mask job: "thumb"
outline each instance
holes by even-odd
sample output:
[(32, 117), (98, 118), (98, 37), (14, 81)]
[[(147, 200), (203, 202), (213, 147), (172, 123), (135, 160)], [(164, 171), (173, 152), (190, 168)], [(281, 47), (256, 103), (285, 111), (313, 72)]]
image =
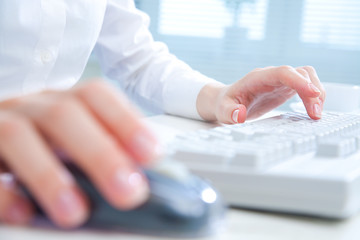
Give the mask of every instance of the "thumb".
[(234, 124), (241, 123), (245, 122), (247, 113), (247, 109), (246, 108), (243, 104), (238, 104), (233, 103), (229, 104), (223, 105), (223, 110), (221, 116), (218, 118), (220, 122), (227, 124)]
[(246, 107), (242, 104), (239, 104), (235, 106), (235, 109), (233, 106), (233, 109), (231, 113), (231, 119), (233, 123), (241, 123), (245, 122), (247, 113), (246, 111), (247, 111)]

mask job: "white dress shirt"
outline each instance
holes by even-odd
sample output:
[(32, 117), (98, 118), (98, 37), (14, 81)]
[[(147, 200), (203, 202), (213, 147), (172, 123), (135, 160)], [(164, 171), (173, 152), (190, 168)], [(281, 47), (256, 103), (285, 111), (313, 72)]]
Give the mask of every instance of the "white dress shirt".
[(196, 99), (199, 92), (202, 87), (213, 80), (193, 70), (187, 65), (169, 53), (167, 48), (164, 44), (154, 41), (148, 29), (149, 17), (136, 9), (132, 0), (0, 0), (0, 99), (4, 99), (47, 89), (67, 89), (74, 85), (82, 74), (90, 55), (93, 51), (98, 58), (105, 75), (112, 79), (117, 79), (131, 99), (155, 112), (163, 111), (172, 114), (195, 118), (199, 118), (196, 108)]

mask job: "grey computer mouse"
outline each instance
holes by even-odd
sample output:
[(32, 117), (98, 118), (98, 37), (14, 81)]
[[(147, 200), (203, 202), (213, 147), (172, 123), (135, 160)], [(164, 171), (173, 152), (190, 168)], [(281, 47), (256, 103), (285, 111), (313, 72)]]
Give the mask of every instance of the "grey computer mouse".
[[(79, 185), (89, 197), (91, 208), (91, 213), (89, 218), (84, 227), (118, 230), (129, 232), (134, 232), (144, 234), (168, 236), (192, 237), (199, 236), (207, 236), (217, 231), (222, 224), (224, 216), (224, 204), (218, 193), (204, 180), (192, 174), (187, 174), (186, 179), (180, 180), (153, 170), (143, 170), (149, 181), (150, 189), (150, 197), (146, 203), (134, 210), (128, 211), (122, 211), (114, 208), (102, 197), (89, 180), (75, 165), (67, 163), (67, 167), (75, 177)], [(42, 214), (40, 209), (39, 213)]]

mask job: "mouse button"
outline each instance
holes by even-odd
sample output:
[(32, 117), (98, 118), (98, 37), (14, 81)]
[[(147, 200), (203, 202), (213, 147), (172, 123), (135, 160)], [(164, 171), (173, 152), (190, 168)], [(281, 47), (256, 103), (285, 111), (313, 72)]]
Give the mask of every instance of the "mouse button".
[(169, 158), (164, 158), (160, 160), (156, 163), (156, 164), (152, 166), (151, 170), (160, 174), (168, 177), (177, 181), (184, 182), (185, 182), (191, 177), (191, 173), (185, 165), (179, 161)]
[(167, 200), (172, 201), (170, 200), (175, 200), (182, 196), (183, 200), (192, 199), (197, 199), (199, 195), (198, 189), (194, 188), (189, 182), (185, 183), (175, 180), (163, 175), (145, 169), (145, 174), (149, 180), (150, 190), (151, 195), (160, 199)]
[(182, 217), (190, 218), (202, 215), (205, 210), (203, 205), (205, 204), (200, 197), (200, 193), (195, 189), (191, 187), (190, 188), (188, 184), (184, 184), (175, 180), (154, 172), (150, 171), (145, 171), (148, 178), (151, 191), (150, 192), (150, 197), (149, 201), (155, 204), (161, 205), (163, 210), (167, 210), (173, 214), (177, 214)]

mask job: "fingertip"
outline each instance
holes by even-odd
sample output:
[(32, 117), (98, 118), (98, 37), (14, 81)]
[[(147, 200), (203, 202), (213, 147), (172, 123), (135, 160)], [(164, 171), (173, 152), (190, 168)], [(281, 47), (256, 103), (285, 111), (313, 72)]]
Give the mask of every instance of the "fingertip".
[(119, 209), (125, 210), (129, 210), (137, 207), (144, 203), (148, 199), (150, 191), (150, 188), (146, 178), (143, 173), (138, 170), (131, 169), (127, 169), (123, 167), (119, 167), (114, 173), (112, 177), (112, 181), (110, 185), (106, 187), (107, 192), (105, 193), (109, 202), (115, 207)]
[(163, 154), (163, 150), (159, 140), (156, 137), (150, 130), (146, 129), (142, 129), (135, 132), (132, 138), (133, 139), (129, 141), (129, 147), (132, 154), (138, 160), (141, 165), (146, 166), (151, 165), (159, 159)]
[(323, 105), (322, 107), (322, 102), (319, 98), (318, 101), (313, 102), (309, 102), (305, 104), (306, 108), (308, 114), (311, 119), (317, 120), (321, 119), (322, 115)]
[(314, 119), (320, 119), (322, 115), (322, 111), (321, 107), (319, 103), (315, 103), (313, 106), (313, 113)]
[(231, 115), (233, 123), (241, 123), (245, 122), (246, 118), (246, 107), (244, 105), (240, 104), (235, 110), (234, 109)]
[(62, 228), (67, 229), (75, 228), (80, 226), (88, 219), (89, 213), (89, 205), (87, 200), (83, 193), (76, 187), (71, 188), (65, 188), (61, 190), (57, 193), (57, 197), (51, 208), (49, 212), (51, 217), (58, 226)]

